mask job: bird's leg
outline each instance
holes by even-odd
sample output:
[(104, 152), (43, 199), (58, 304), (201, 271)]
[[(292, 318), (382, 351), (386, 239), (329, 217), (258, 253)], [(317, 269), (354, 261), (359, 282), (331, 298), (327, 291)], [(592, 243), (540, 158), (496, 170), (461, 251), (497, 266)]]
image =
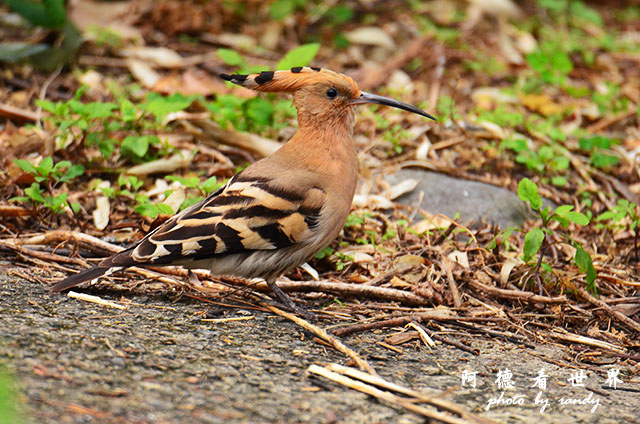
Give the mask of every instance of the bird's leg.
[(315, 315), (305, 309), (292, 300), (280, 287), (278, 287), (274, 280), (268, 279), (266, 282), (276, 296), (287, 308), (296, 313), (303, 316), (309, 320), (315, 320)]

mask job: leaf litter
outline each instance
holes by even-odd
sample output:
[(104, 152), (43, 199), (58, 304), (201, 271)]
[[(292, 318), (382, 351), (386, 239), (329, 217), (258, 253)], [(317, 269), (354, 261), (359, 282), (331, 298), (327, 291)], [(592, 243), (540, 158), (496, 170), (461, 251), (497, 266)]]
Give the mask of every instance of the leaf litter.
[[(294, 132), (295, 113), (289, 100), (270, 96), (267, 100), (216, 80), (219, 72), (264, 70), (297, 60), (290, 47), (299, 46), (300, 59), (353, 75), (364, 89), (378, 91), (436, 112), (440, 123), (426, 125), (414, 116), (383, 109), (359, 111), (355, 133), (360, 155), (362, 183), (342, 235), (308, 264), (320, 277), (311, 280), (300, 270), (292, 270), (278, 284), (323, 319), (335, 324), (336, 335), (387, 327), (410, 333), (403, 325), (418, 322), (428, 330), (477, 331), (517, 343), (562, 343), (572, 350), (609, 356), (636, 366), (640, 358), (638, 218), (640, 130), (638, 48), (627, 42), (640, 32), (631, 7), (608, 9), (588, 5), (579, 13), (538, 1), (494, 10), (472, 1), (466, 10), (451, 1), (438, 11), (426, 2), (389, 12), (378, 5), (349, 4), (344, 12), (329, 4), (283, 11), (246, 4), (242, 15), (228, 6), (166, 0), (151, 8), (144, 2), (122, 2), (129, 12), (122, 35), (110, 38), (114, 16), (92, 16), (91, 40), (78, 51), (76, 63), (55, 76), (26, 65), (8, 65), (0, 73), (0, 144), (3, 149), (0, 196), (0, 248), (27, 276), (34, 265), (50, 271), (50, 283), (66, 275), (71, 265), (87, 264), (143, 237), (176, 209), (197, 201), (249, 163), (273, 151)], [(543, 197), (588, 217), (587, 225), (552, 221), (543, 231), (535, 218), (516, 229), (502, 229), (478, 222), (470, 225), (393, 201), (416, 186), (411, 180), (389, 188), (378, 176), (402, 166), (423, 167), (460, 178), (489, 183), (516, 192), (519, 182), (527, 176)], [(127, 271), (126, 278), (101, 280), (100, 287), (150, 294), (169, 293), (242, 307), (263, 301), (266, 285), (197, 272), (197, 285), (180, 269)], [(3, 40), (21, 39), (26, 28), (2, 26)], [(595, 285), (589, 288), (583, 258), (587, 253), (596, 274)], [(313, 44), (300, 35), (308, 31), (317, 34)], [(83, 172), (68, 174), (74, 165), (83, 165)], [(568, 232), (574, 244), (567, 244), (563, 234)], [(296, 19), (276, 19), (280, 12)], [(619, 34), (608, 38), (603, 28)]]

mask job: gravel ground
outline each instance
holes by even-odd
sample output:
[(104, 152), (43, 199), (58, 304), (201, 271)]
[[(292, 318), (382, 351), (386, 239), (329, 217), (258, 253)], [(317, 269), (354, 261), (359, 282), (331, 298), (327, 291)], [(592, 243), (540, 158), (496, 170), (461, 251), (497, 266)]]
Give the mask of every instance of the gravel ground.
[[(0, 362), (18, 378), (30, 422), (43, 423), (423, 423), (422, 418), (349, 389), (329, 383), (322, 389), (307, 377), (306, 370), (310, 364), (347, 363), (343, 355), (312, 340), (312, 336), (285, 319), (266, 313), (233, 309), (224, 316), (254, 317), (250, 320), (221, 323), (202, 322), (201, 318), (208, 305), (184, 297), (177, 301), (159, 296), (137, 296), (109, 291), (83, 290), (107, 299), (119, 300), (123, 296), (134, 303), (123, 311), (47, 293), (44, 287), (7, 274), (11, 264), (0, 264)], [(572, 386), (567, 379), (578, 370), (562, 366), (567, 349), (551, 345), (525, 347), (482, 336), (457, 334), (447, 336), (470, 344), (481, 351), (479, 357), (440, 343), (431, 351), (415, 342), (401, 346), (402, 355), (376, 344), (394, 332), (385, 330), (344, 337), (343, 341), (360, 352), (384, 378), (415, 389), (445, 391), (444, 398), (503, 423), (640, 423), (639, 393), (605, 389), (606, 371), (613, 365), (602, 365), (599, 375), (585, 368), (585, 388)], [(542, 414), (535, 400), (539, 390), (531, 385), (542, 367), (549, 376), (548, 386), (541, 396), (550, 402)], [(508, 368), (513, 375), (514, 388), (504, 391), (502, 402), (486, 410), (492, 398), (495, 404), (503, 391), (495, 383), (498, 373)], [(461, 385), (463, 370), (476, 371), (477, 388)], [(639, 371), (619, 366), (624, 376)], [(620, 387), (640, 389), (639, 385), (627, 382)], [(585, 403), (562, 405), (558, 402), (575, 400)]]

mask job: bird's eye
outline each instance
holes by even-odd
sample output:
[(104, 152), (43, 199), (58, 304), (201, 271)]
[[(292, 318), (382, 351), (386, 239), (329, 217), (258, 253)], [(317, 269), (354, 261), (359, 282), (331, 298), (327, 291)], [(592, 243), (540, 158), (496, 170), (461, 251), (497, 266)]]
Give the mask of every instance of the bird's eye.
[(336, 97), (338, 93), (337, 94), (337, 90), (335, 88), (331, 88), (327, 90), (326, 93), (327, 96), (332, 99)]

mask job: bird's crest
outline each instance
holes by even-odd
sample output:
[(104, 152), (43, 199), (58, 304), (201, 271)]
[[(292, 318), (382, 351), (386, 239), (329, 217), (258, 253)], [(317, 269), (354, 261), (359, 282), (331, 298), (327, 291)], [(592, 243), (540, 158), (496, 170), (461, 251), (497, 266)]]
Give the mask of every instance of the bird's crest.
[(273, 71), (265, 71), (254, 74), (220, 74), (220, 78), (253, 90), (267, 92), (277, 92), (292, 93), (306, 86), (323, 82), (332, 83), (342, 86), (348, 86), (354, 97), (359, 96), (359, 90), (357, 84), (348, 76), (326, 69), (315, 67), (294, 67), (289, 70)]

